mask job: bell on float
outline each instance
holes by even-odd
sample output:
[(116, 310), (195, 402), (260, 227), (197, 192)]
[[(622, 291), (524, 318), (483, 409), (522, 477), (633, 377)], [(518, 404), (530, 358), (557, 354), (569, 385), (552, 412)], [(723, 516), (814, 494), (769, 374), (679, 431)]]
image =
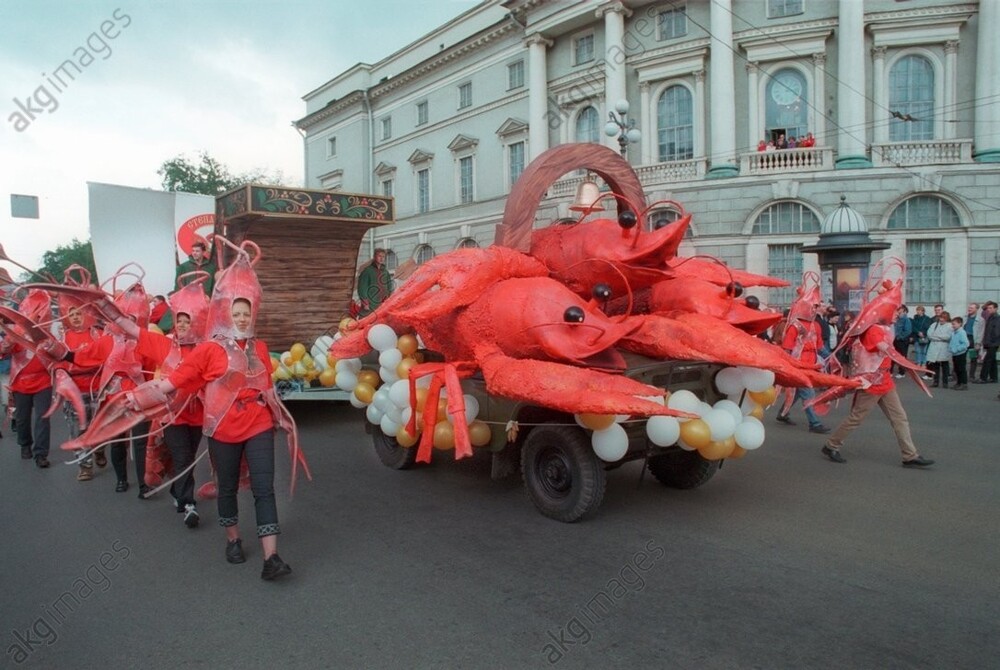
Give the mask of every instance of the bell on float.
[(585, 213), (600, 211), (604, 211), (605, 208), (601, 205), (600, 201), (602, 194), (598, 185), (594, 180), (592, 175), (588, 173), (581, 184), (577, 188), (576, 195), (573, 203), (569, 206), (569, 210), (574, 212)]

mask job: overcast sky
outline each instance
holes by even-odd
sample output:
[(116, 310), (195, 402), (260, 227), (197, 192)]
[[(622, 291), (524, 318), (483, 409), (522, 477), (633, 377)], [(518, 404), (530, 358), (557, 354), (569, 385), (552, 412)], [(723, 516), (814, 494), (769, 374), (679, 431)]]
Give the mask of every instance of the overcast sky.
[[(358, 3), (335, 0), (135, 0), (126, 3), (97, 0), (0, 0), (0, 123), (0, 240), (10, 258), (36, 268), (44, 252), (75, 238), (88, 239), (86, 182), (93, 181), (160, 189), (159, 164), (182, 153), (193, 159), (203, 149), (237, 173), (259, 167), (271, 172), (280, 170), (294, 184), (303, 179), (303, 144), (291, 121), (306, 115), (302, 96), (357, 62), (374, 63), (477, 4), (478, 0), (368, 0)], [(12, 219), (9, 202), (11, 193), (39, 196), (40, 219)], [(67, 58), (84, 65), (70, 77), (56, 71)]]

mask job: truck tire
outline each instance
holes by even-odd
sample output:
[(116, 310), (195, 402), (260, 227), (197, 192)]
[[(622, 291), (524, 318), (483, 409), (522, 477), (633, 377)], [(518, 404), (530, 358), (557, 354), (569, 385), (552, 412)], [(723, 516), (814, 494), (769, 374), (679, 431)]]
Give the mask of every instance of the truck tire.
[(532, 429), (525, 441), (521, 456), (522, 473), (527, 493), (538, 510), (544, 515), (562, 522), (576, 522), (599, 507), (605, 491), (606, 479), (603, 465), (594, 453), (588, 435), (581, 429), (574, 426), (552, 425), (542, 425)]
[(398, 470), (404, 470), (409, 469), (414, 465), (417, 453), (417, 444), (409, 448), (405, 448), (399, 445), (395, 438), (387, 435), (376, 425), (372, 433), (372, 439), (376, 454), (381, 462), (388, 467)]
[(680, 489), (695, 489), (710, 480), (720, 466), (721, 460), (712, 461), (705, 459), (696, 451), (680, 451), (654, 456), (648, 460), (649, 470), (656, 479), (668, 487)]

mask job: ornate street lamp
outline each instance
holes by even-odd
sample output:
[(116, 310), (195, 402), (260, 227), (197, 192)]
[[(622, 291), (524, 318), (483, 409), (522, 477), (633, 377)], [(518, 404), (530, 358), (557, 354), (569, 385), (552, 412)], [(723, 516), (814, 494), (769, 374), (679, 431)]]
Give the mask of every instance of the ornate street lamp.
[(629, 104), (625, 99), (615, 102), (615, 111), (609, 112), (609, 120), (605, 126), (604, 132), (609, 138), (618, 135), (621, 156), (626, 157), (628, 143), (637, 143), (641, 138), (641, 132), (635, 128), (635, 120), (631, 118), (627, 119)]

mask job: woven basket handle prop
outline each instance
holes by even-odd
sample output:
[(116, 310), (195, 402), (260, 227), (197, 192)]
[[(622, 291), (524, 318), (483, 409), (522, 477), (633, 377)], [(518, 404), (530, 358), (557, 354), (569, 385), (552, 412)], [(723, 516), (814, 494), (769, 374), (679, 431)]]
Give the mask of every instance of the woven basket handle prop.
[[(497, 227), (494, 244), (527, 252), (530, 247), (530, 240), (538, 207), (546, 192), (555, 181), (571, 171), (585, 169), (600, 176), (611, 188), (614, 193), (619, 195), (639, 209), (637, 215), (645, 209), (645, 197), (641, 182), (629, 163), (615, 151), (607, 147), (591, 143), (572, 143), (557, 146), (545, 151), (529, 164), (512, 189), (508, 197), (502, 221)], [(629, 208), (624, 201), (616, 198), (619, 213)]]

